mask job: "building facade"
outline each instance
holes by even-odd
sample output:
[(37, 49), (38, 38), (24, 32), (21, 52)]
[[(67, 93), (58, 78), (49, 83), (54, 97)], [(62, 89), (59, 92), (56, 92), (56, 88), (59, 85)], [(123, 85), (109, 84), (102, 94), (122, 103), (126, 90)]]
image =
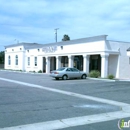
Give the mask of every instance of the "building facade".
[(130, 78), (130, 51), (129, 46), (130, 48), (130, 43), (113, 41), (107, 40), (107, 35), (100, 35), (102, 36), (98, 36), (92, 37), (79, 39), (48, 44), (26, 43), (12, 44), (14, 45), (5, 46), (5, 69), (21, 70), (26, 71), (34, 71), (36, 72), (40, 70), (44, 73), (48, 73), (52, 70), (54, 70), (60, 67), (74, 67), (80, 70), (84, 71), (88, 73), (92, 70), (99, 70), (101, 73), (101, 77), (106, 78), (109, 74), (113, 74), (116, 78)]

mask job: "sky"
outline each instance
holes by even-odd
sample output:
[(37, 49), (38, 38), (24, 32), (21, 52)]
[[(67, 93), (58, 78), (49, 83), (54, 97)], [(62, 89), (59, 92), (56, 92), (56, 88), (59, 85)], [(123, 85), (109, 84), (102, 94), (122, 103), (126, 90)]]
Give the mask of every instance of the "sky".
[(62, 41), (63, 35), (66, 34), (70, 37), (71, 40), (96, 36), (101, 35), (108, 35), (107, 40), (123, 41), (130, 42), (130, 0), (0, 0), (0, 51), (4, 51), (4, 46), (23, 42), (44, 44), (48, 43), (52, 43), (56, 42), (55, 37), (55, 29), (58, 28), (57, 33), (57, 40), (58, 42)]

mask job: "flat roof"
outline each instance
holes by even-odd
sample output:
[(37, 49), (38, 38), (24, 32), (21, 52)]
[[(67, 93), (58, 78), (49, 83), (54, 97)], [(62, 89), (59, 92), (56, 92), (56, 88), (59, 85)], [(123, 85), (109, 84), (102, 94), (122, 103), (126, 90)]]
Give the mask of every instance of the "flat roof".
[(101, 36), (97, 36), (84, 38), (71, 40), (58, 42), (45, 44), (31, 43), (23, 43), (25, 42), (21, 43), (15, 44), (5, 46), (5, 48), (9, 48), (19, 46), (24, 46), (25, 49), (30, 49), (41, 48), (47, 46), (55, 46), (55, 45), (59, 46), (73, 44), (83, 43), (90, 42), (98, 41), (102, 40), (106, 40), (107, 35), (99, 35)]

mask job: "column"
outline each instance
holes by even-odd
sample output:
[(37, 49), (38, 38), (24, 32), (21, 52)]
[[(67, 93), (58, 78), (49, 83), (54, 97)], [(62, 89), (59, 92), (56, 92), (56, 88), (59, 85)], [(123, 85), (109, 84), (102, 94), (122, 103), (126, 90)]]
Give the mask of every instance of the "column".
[(50, 57), (46, 57), (46, 73), (50, 73)]
[(68, 55), (69, 66), (67, 67), (73, 67), (73, 64), (74, 60), (73, 62), (74, 56), (70, 55)]
[(108, 58), (109, 54), (108, 53), (105, 53), (101, 54), (101, 77), (104, 78), (108, 76)]
[(60, 68), (61, 66), (61, 57), (60, 56), (56, 56), (56, 69)]
[(22, 64), (22, 69), (20, 70), (25, 71), (26, 70), (25, 65), (26, 67), (26, 63), (27, 59), (26, 61), (25, 51), (23, 51), (22, 58), (22, 62), (21, 60)]
[(87, 73), (89, 73), (89, 61), (90, 55), (83, 55), (83, 71)]

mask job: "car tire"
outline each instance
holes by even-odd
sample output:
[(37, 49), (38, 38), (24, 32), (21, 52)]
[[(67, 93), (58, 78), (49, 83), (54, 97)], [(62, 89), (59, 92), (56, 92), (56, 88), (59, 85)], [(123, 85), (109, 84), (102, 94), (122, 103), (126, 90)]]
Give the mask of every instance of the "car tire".
[(67, 80), (68, 76), (67, 75), (63, 75), (62, 78), (63, 80)]
[(87, 77), (84, 73), (81, 78), (83, 79), (87, 79), (85, 78)]
[(57, 80), (59, 80), (59, 78), (54, 78)]

